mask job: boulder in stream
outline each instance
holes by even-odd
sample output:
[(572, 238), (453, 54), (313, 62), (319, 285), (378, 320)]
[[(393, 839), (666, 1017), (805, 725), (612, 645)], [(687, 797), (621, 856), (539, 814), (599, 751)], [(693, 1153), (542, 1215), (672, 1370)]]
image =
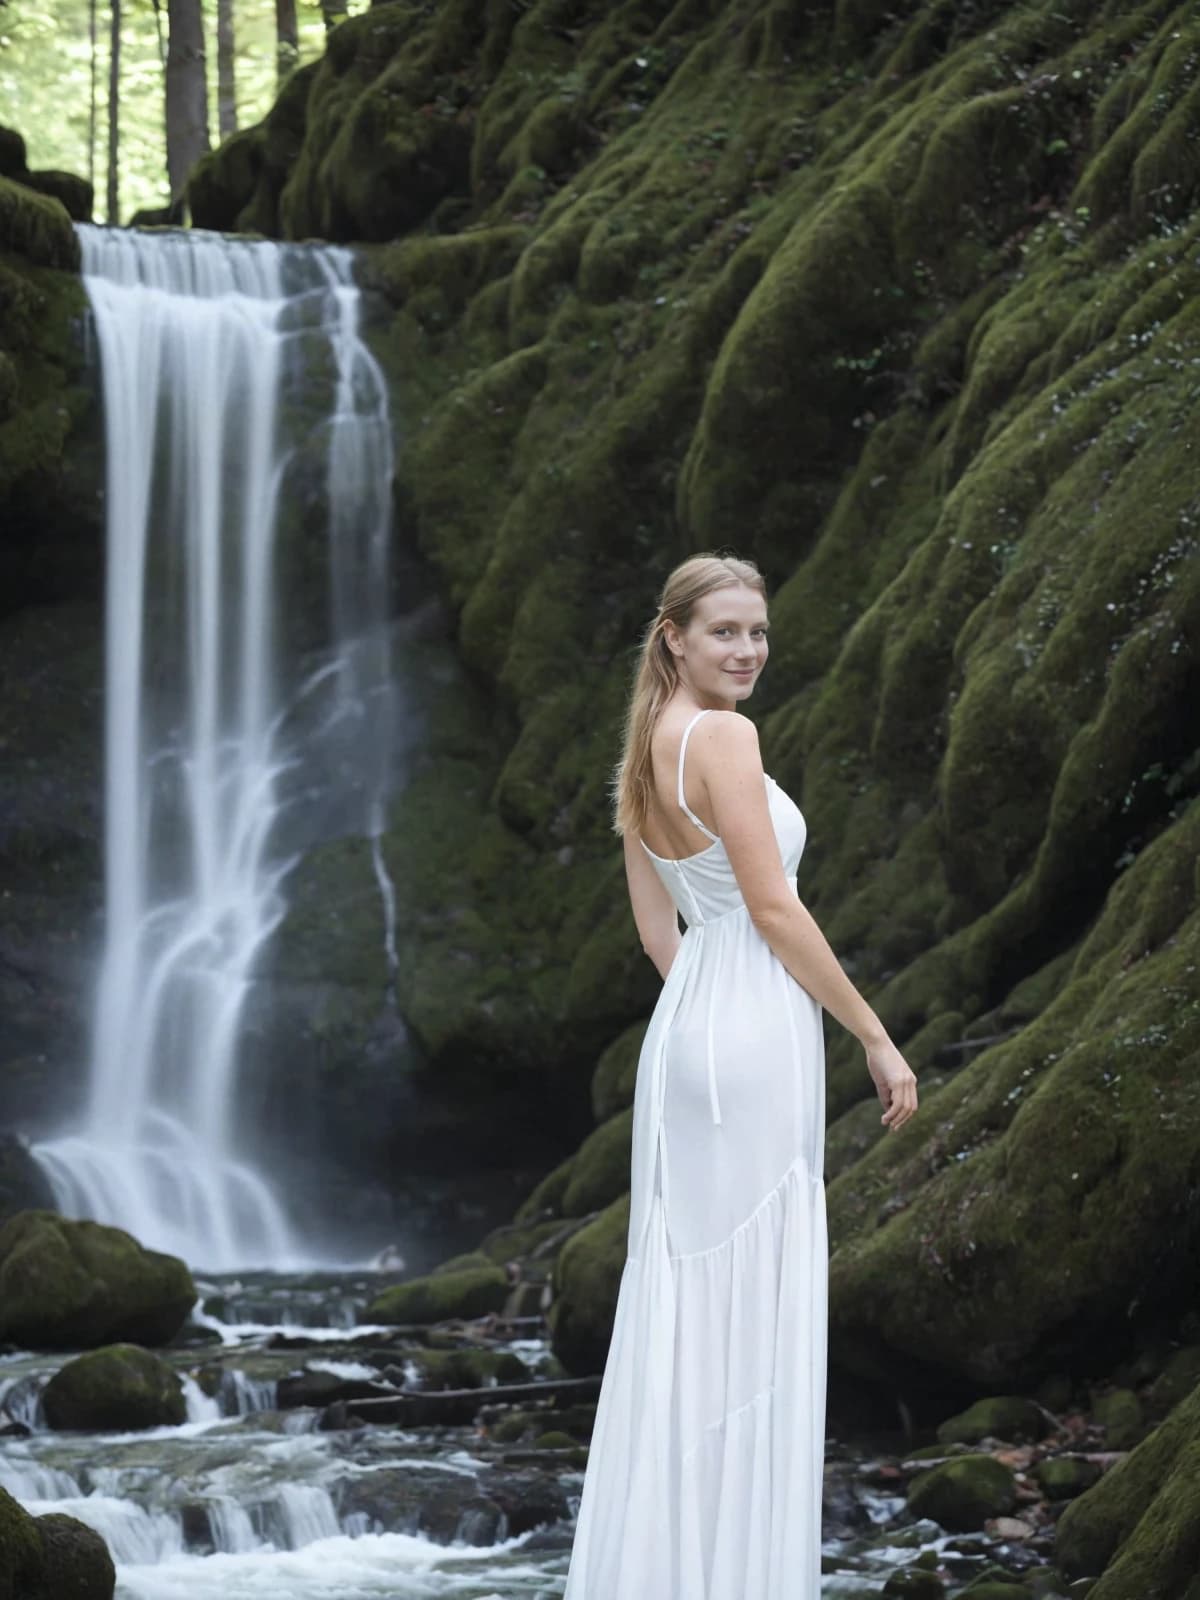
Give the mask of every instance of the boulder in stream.
[(366, 1308), (365, 1319), (369, 1322), (388, 1324), (423, 1324), (454, 1318), (480, 1317), (503, 1309), (510, 1289), (508, 1274), (501, 1267), (489, 1265), (459, 1271), (436, 1273), (385, 1290)]
[(918, 1474), (908, 1486), (908, 1510), (916, 1517), (928, 1517), (947, 1529), (961, 1532), (981, 1529), (987, 1519), (1011, 1511), (1016, 1503), (1013, 1471), (986, 1453), (970, 1453), (942, 1463)]
[(58, 1513), (33, 1518), (13, 1497), (0, 1487), (0, 1600), (83, 1600), (112, 1600), (115, 1588), (115, 1567), (103, 1537), (77, 1519)]
[(43, 1397), (47, 1422), (53, 1429), (128, 1430), (177, 1425), (186, 1420), (186, 1405), (181, 1380), (173, 1368), (153, 1353), (133, 1344), (118, 1344), (80, 1356), (62, 1367), (47, 1384)]
[(153, 1346), (167, 1343), (186, 1321), (197, 1296), (188, 1266), (174, 1256), (146, 1249), (124, 1230), (93, 1222), (69, 1220), (47, 1211), (24, 1211), (10, 1218), (0, 1229), (0, 1340), (26, 1347), (50, 1349), (92, 1348), (119, 1339)]

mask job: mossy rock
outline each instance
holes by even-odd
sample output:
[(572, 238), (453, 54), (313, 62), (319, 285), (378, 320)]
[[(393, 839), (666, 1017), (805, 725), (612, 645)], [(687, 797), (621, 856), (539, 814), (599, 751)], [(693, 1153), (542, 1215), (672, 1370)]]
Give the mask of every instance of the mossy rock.
[(501, 1266), (512, 1260), (523, 1261), (541, 1246), (568, 1231), (560, 1219), (548, 1219), (540, 1222), (502, 1224), (493, 1230), (481, 1241), (480, 1250), (486, 1260)]
[(630, 1205), (628, 1193), (610, 1204), (597, 1218), (574, 1235), (557, 1258), (553, 1280), (555, 1296), (549, 1315), (553, 1352), (570, 1374), (583, 1375), (604, 1371), (620, 1285), (628, 1252)]
[(501, 1268), (490, 1265), (418, 1278), (386, 1290), (372, 1301), (364, 1314), (366, 1321), (385, 1324), (413, 1324), (432, 1323), (450, 1319), (472, 1319), (503, 1310), (510, 1288), (507, 1275)]
[(47, 1211), (24, 1211), (10, 1218), (0, 1229), (0, 1337), (25, 1347), (53, 1349), (87, 1348), (121, 1339), (155, 1346), (165, 1344), (182, 1328), (196, 1300), (196, 1290), (188, 1267), (176, 1257), (145, 1249), (124, 1230), (89, 1221), (71, 1221)]
[(450, 1258), (431, 1269), (429, 1276), (440, 1276), (448, 1274), (456, 1274), (471, 1270), (485, 1270), (496, 1264), (481, 1249), (460, 1254)]
[(420, 1387), (432, 1390), (487, 1387), (491, 1383), (518, 1383), (530, 1380), (530, 1369), (515, 1352), (461, 1349), (442, 1351), (414, 1351), (406, 1353), (405, 1360), (416, 1367), (420, 1375)]
[(173, 1368), (156, 1355), (134, 1344), (122, 1343), (92, 1351), (65, 1364), (48, 1382), (42, 1396), (48, 1425), (59, 1430), (124, 1431), (178, 1425), (186, 1420), (187, 1411), (182, 1382)]
[(1173, 1352), (1151, 1386), (1146, 1399), (1147, 1410), (1153, 1418), (1163, 1418), (1181, 1400), (1190, 1395), (1200, 1382), (1200, 1345), (1190, 1345)]
[(552, 1218), (559, 1218), (565, 1215), (562, 1209), (563, 1198), (572, 1178), (576, 1157), (573, 1153), (543, 1178), (515, 1213), (515, 1222), (519, 1224), (539, 1221), (548, 1212)]
[(26, 173), (20, 180), (26, 187), (60, 201), (72, 220), (78, 222), (88, 222), (92, 220), (93, 198), (93, 185), (85, 179), (72, 173), (54, 170), (38, 170)]
[(0, 250), (13, 252), (24, 257), (34, 265), (76, 271), (80, 263), (79, 243), (66, 208), (55, 198), (39, 194), (8, 178), (0, 178)]
[(913, 1565), (893, 1572), (887, 1578), (880, 1593), (887, 1597), (893, 1597), (897, 1600), (943, 1600), (945, 1593), (945, 1583), (936, 1573), (920, 1566)]
[(52, 1513), (35, 1518), (35, 1524), (42, 1543), (48, 1600), (112, 1600), (115, 1589), (116, 1575), (114, 1563), (105, 1541), (99, 1533), (78, 1519), (61, 1513)]
[(570, 1178), (562, 1199), (563, 1214), (567, 1217), (580, 1217), (608, 1206), (629, 1189), (633, 1117), (632, 1108), (626, 1108), (589, 1135), (576, 1154)]
[(591, 1088), (593, 1112), (598, 1122), (606, 1121), (633, 1104), (637, 1073), (647, 1022), (641, 1021), (624, 1030), (602, 1054), (593, 1075)]
[(927, 1516), (951, 1531), (969, 1531), (981, 1529), (987, 1519), (1010, 1512), (1016, 1504), (1013, 1470), (987, 1454), (968, 1454), (917, 1474), (908, 1486), (907, 1509), (916, 1517)]
[(1037, 1481), (1047, 1499), (1055, 1501), (1073, 1499), (1093, 1485), (1101, 1477), (1102, 1469), (1097, 1463), (1065, 1456), (1049, 1456), (1037, 1461), (1033, 1470)]
[[(6, 1490), (0, 1487), (0, 1600), (43, 1600), (45, 1571), (43, 1548), (35, 1521)], [(4, 147), (0, 143), (0, 155)]]
[(1147, 1423), (1141, 1400), (1135, 1392), (1129, 1389), (1116, 1389), (1095, 1398), (1092, 1405), (1092, 1414), (1095, 1422), (1105, 1430), (1106, 1444), (1112, 1450), (1129, 1450), (1145, 1435)]
[(1089, 1489), (1065, 1507), (1056, 1524), (1055, 1561), (1069, 1579), (1098, 1578), (1089, 1600), (1164, 1600), (1184, 1593), (1200, 1567), (1200, 1387), (1176, 1405), (1172, 1413)]
[(957, 1442), (975, 1444), (990, 1436), (1001, 1441), (1035, 1441), (1044, 1437), (1052, 1425), (1040, 1406), (1023, 1396), (990, 1396), (979, 1400), (966, 1410), (943, 1421), (936, 1429), (938, 1439), (944, 1443)]
[(965, 1596), (970, 1595), (975, 1600), (1035, 1600), (1034, 1591), (1027, 1585), (1014, 1578), (1010, 1580), (989, 1579), (971, 1584), (961, 1593)]

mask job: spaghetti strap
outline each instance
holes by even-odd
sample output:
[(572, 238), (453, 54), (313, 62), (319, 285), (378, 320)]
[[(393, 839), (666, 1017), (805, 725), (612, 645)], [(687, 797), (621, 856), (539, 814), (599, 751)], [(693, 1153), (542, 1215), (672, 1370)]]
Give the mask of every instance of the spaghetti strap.
[(689, 722), (683, 733), (679, 755), (677, 791), (679, 805), (692, 822), (714, 842), (718, 842), (718, 835), (712, 832), (688, 806), (684, 797), (684, 760), (688, 740), (695, 723), (712, 708), (702, 708)]

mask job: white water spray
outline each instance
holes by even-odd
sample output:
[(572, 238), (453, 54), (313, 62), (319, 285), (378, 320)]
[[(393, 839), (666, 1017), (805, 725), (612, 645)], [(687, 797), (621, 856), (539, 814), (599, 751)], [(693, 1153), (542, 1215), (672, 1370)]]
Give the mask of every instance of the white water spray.
[[(77, 1130), (34, 1148), (64, 1212), (117, 1224), (204, 1269), (305, 1265), (275, 1184), (261, 1171), (240, 1109), (239, 1082), (246, 1069), (239, 1025), (263, 948), (284, 915), (283, 881), (294, 860), (282, 859), (272, 836), (286, 797), (284, 775), (304, 759), (282, 733), (293, 703), (277, 649), (277, 513), (288, 467), (280, 393), (294, 368), (293, 345), (310, 352), (318, 339), (337, 376), (329, 423), (328, 474), (332, 641), (328, 677), (338, 688), (337, 717), (355, 717), (359, 733), (345, 762), (367, 804), (354, 830), (375, 834), (388, 781), (392, 706), (386, 626), (391, 448), (385, 384), (360, 335), (348, 253), (184, 234), (146, 235), (80, 228), (100, 355), (107, 436), (105, 942), (96, 1003), (88, 1108)], [(394, 894), (384, 872), (385, 942), (394, 950)]]

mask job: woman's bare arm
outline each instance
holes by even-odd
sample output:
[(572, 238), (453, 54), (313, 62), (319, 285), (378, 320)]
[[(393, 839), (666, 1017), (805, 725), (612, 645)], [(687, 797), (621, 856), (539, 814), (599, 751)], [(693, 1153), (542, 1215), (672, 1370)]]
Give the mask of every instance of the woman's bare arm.
[(756, 726), (737, 712), (715, 712), (698, 723), (690, 746), (707, 793), (710, 809), (753, 922), (790, 974), (840, 1023), (860, 1041), (867, 1053), (867, 1066), (887, 1110), (882, 1120), (895, 1128), (916, 1109), (915, 1077), (875, 1012), (844, 971), (812, 915), (797, 896), (785, 874), (770, 812)]

